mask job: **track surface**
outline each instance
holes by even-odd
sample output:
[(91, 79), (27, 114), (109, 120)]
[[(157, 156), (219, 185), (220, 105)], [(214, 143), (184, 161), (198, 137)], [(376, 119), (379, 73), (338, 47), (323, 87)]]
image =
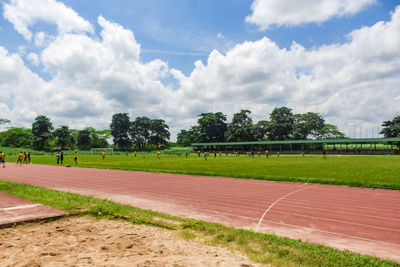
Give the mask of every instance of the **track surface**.
[(42, 219), (60, 216), (66, 214), (66, 213), (41, 204), (30, 201), (11, 195), (5, 193), (0, 191), (0, 226), (7, 226), (17, 222), (21, 222), (33, 220)]
[(400, 262), (400, 191), (364, 189), (335, 186), (299, 184), (252, 180), (139, 172), (35, 165), (16, 166), (9, 163), (6, 168), (0, 170), (0, 179), (8, 180), (108, 199), (118, 202), (173, 215), (204, 220), (264, 232), (273, 233), (283, 236), (375, 256)]

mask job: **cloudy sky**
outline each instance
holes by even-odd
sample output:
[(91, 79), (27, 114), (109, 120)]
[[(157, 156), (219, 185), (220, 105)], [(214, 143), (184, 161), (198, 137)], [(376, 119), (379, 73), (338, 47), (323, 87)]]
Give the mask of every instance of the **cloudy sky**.
[(165, 119), (170, 126), (173, 141), (180, 129), (187, 129), (196, 123), (196, 116), (201, 113), (222, 111), (230, 117), (241, 109), (251, 109), (254, 121), (267, 118), (274, 107), (286, 106), (292, 108), (295, 113), (318, 112), (330, 123), (336, 124), (344, 133), (353, 137), (376, 137), (382, 121), (391, 119), (400, 114), (400, 0), (394, 0), (151, 0), (143, 1), (116, 0), (0, 0), (1, 15), (0, 24), (0, 117), (11, 120), (13, 126), (30, 127), (36, 115), (48, 115), (56, 127), (63, 124), (79, 129), (89, 126), (99, 129), (108, 128), (113, 113), (128, 112), (132, 119), (138, 116)]

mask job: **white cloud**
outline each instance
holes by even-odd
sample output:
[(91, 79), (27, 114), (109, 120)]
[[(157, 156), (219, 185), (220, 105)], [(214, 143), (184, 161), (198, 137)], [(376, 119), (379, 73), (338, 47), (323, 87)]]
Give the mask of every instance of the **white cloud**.
[(93, 28), (91, 24), (78, 15), (74, 10), (66, 6), (62, 3), (54, 0), (12, 0), (3, 4), (4, 10), (3, 16), (13, 24), (17, 32), (24, 36), (26, 40), (32, 40), (32, 33), (28, 28), (38, 21), (43, 21), (49, 23), (56, 24), (58, 28), (59, 33), (63, 34), (73, 32), (93, 32)]
[[(186, 129), (195, 124), (198, 113), (222, 111), (229, 116), (243, 108), (251, 109), (254, 120), (266, 119), (274, 107), (287, 105), (297, 113), (310, 111), (322, 113), (329, 123), (337, 124), (344, 130), (355, 122), (366, 127), (379, 126), (382, 121), (391, 119), (400, 112), (398, 101), (400, 97), (400, 23), (400, 6), (393, 12), (391, 21), (383, 22), (356, 30), (349, 34), (347, 43), (327, 45), (309, 50), (295, 43), (288, 49), (283, 49), (266, 37), (254, 42), (246, 42), (237, 45), (224, 54), (214, 50), (209, 56), (207, 62), (196, 61), (194, 71), (188, 77), (179, 70), (169, 68), (167, 63), (160, 60), (142, 62), (140, 58), (141, 48), (132, 31), (100, 16), (98, 20), (101, 30), (99, 38), (76, 32), (60, 34), (52, 38), (43, 37), (47, 43), (37, 55), (29, 53), (28, 57), (33, 63), (37, 58), (44, 71), (52, 73), (52, 78), (47, 82), (28, 69), (19, 55), (10, 53), (0, 46), (0, 95), (1, 117), (11, 119), (14, 125), (30, 126), (35, 116), (41, 114), (48, 115), (56, 125), (66, 124), (73, 128), (93, 127), (102, 128), (108, 127), (113, 114), (119, 112), (129, 112), (132, 119), (137, 116), (147, 116), (153, 118), (165, 118), (170, 127), (173, 139), (180, 129)], [(179, 84), (174, 90), (160, 82), (171, 75), (176, 78)]]
[(378, 126), (385, 120), (390, 119), (400, 112), (400, 107), (395, 99), (400, 97), (400, 49), (400, 7), (398, 7), (389, 22), (379, 22), (371, 27), (364, 27), (349, 34), (349, 41), (342, 45), (334, 44), (308, 50), (295, 42), (290, 49), (281, 49), (267, 37), (255, 42), (246, 42), (233, 48), (225, 55), (215, 51), (210, 54), (206, 66), (199, 61), (191, 75), (187, 77), (177, 70), (172, 72), (181, 85), (180, 94), (182, 103), (179, 108), (193, 116), (200, 111), (222, 111), (230, 115), (244, 107), (254, 111), (253, 117), (266, 119), (273, 107), (287, 105), (299, 113), (310, 111), (319, 112), (329, 121), (346, 129), (355, 122), (366, 127)]
[(254, 0), (251, 7), (253, 13), (246, 18), (246, 22), (252, 23), (258, 25), (263, 31), (273, 25), (280, 26), (295, 26), (308, 23), (321, 23), (335, 17), (340, 17), (348, 15), (352, 15), (357, 13), (367, 6), (376, 2), (376, 0), (304, 0)]
[(27, 58), (33, 65), (38, 66), (40, 64), (40, 60), (38, 55), (35, 53), (29, 53), (29, 56), (28, 54)]

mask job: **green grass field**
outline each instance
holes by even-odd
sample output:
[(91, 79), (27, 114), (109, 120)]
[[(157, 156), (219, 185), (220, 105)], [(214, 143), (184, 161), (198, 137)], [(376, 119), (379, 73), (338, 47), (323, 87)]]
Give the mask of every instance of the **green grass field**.
[[(268, 159), (264, 156), (252, 158), (245, 155), (236, 156), (232, 155), (227, 156), (223, 155), (214, 159), (214, 155), (209, 156), (207, 161), (203, 158), (191, 153), (188, 159), (184, 156), (162, 155), (159, 160), (154, 153), (148, 154), (143, 158), (141, 153), (137, 153), (137, 158), (130, 154), (126, 156), (113, 156), (107, 155), (105, 160), (101, 160), (101, 156), (79, 156), (78, 163), (79, 167), (101, 168), (145, 171), (220, 176), (298, 182), (306, 182), (328, 184), (335, 184), (364, 187), (400, 189), (400, 156), (352, 156), (328, 155), (328, 160), (323, 160), (321, 155), (307, 155), (303, 157), (299, 155), (282, 155), (278, 158), (276, 154)], [(33, 156), (31, 161), (35, 164), (57, 165), (55, 156)], [(73, 156), (69, 155), (65, 157), (64, 165), (68, 164), (74, 166)], [(7, 161), (16, 163), (16, 156), (8, 156)]]

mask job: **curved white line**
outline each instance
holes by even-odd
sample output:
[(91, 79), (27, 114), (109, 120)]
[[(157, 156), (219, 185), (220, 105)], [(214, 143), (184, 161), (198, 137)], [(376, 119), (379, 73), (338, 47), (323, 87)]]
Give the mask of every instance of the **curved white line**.
[(265, 211), (259, 220), (257, 225), (256, 225), (255, 229), (257, 232), (262, 221), (270, 209), (280, 201), (285, 198), (295, 193), (305, 190), (309, 189), (312, 187), (306, 185), (306, 187), (301, 188), (287, 194), (281, 197), (269, 206)]

